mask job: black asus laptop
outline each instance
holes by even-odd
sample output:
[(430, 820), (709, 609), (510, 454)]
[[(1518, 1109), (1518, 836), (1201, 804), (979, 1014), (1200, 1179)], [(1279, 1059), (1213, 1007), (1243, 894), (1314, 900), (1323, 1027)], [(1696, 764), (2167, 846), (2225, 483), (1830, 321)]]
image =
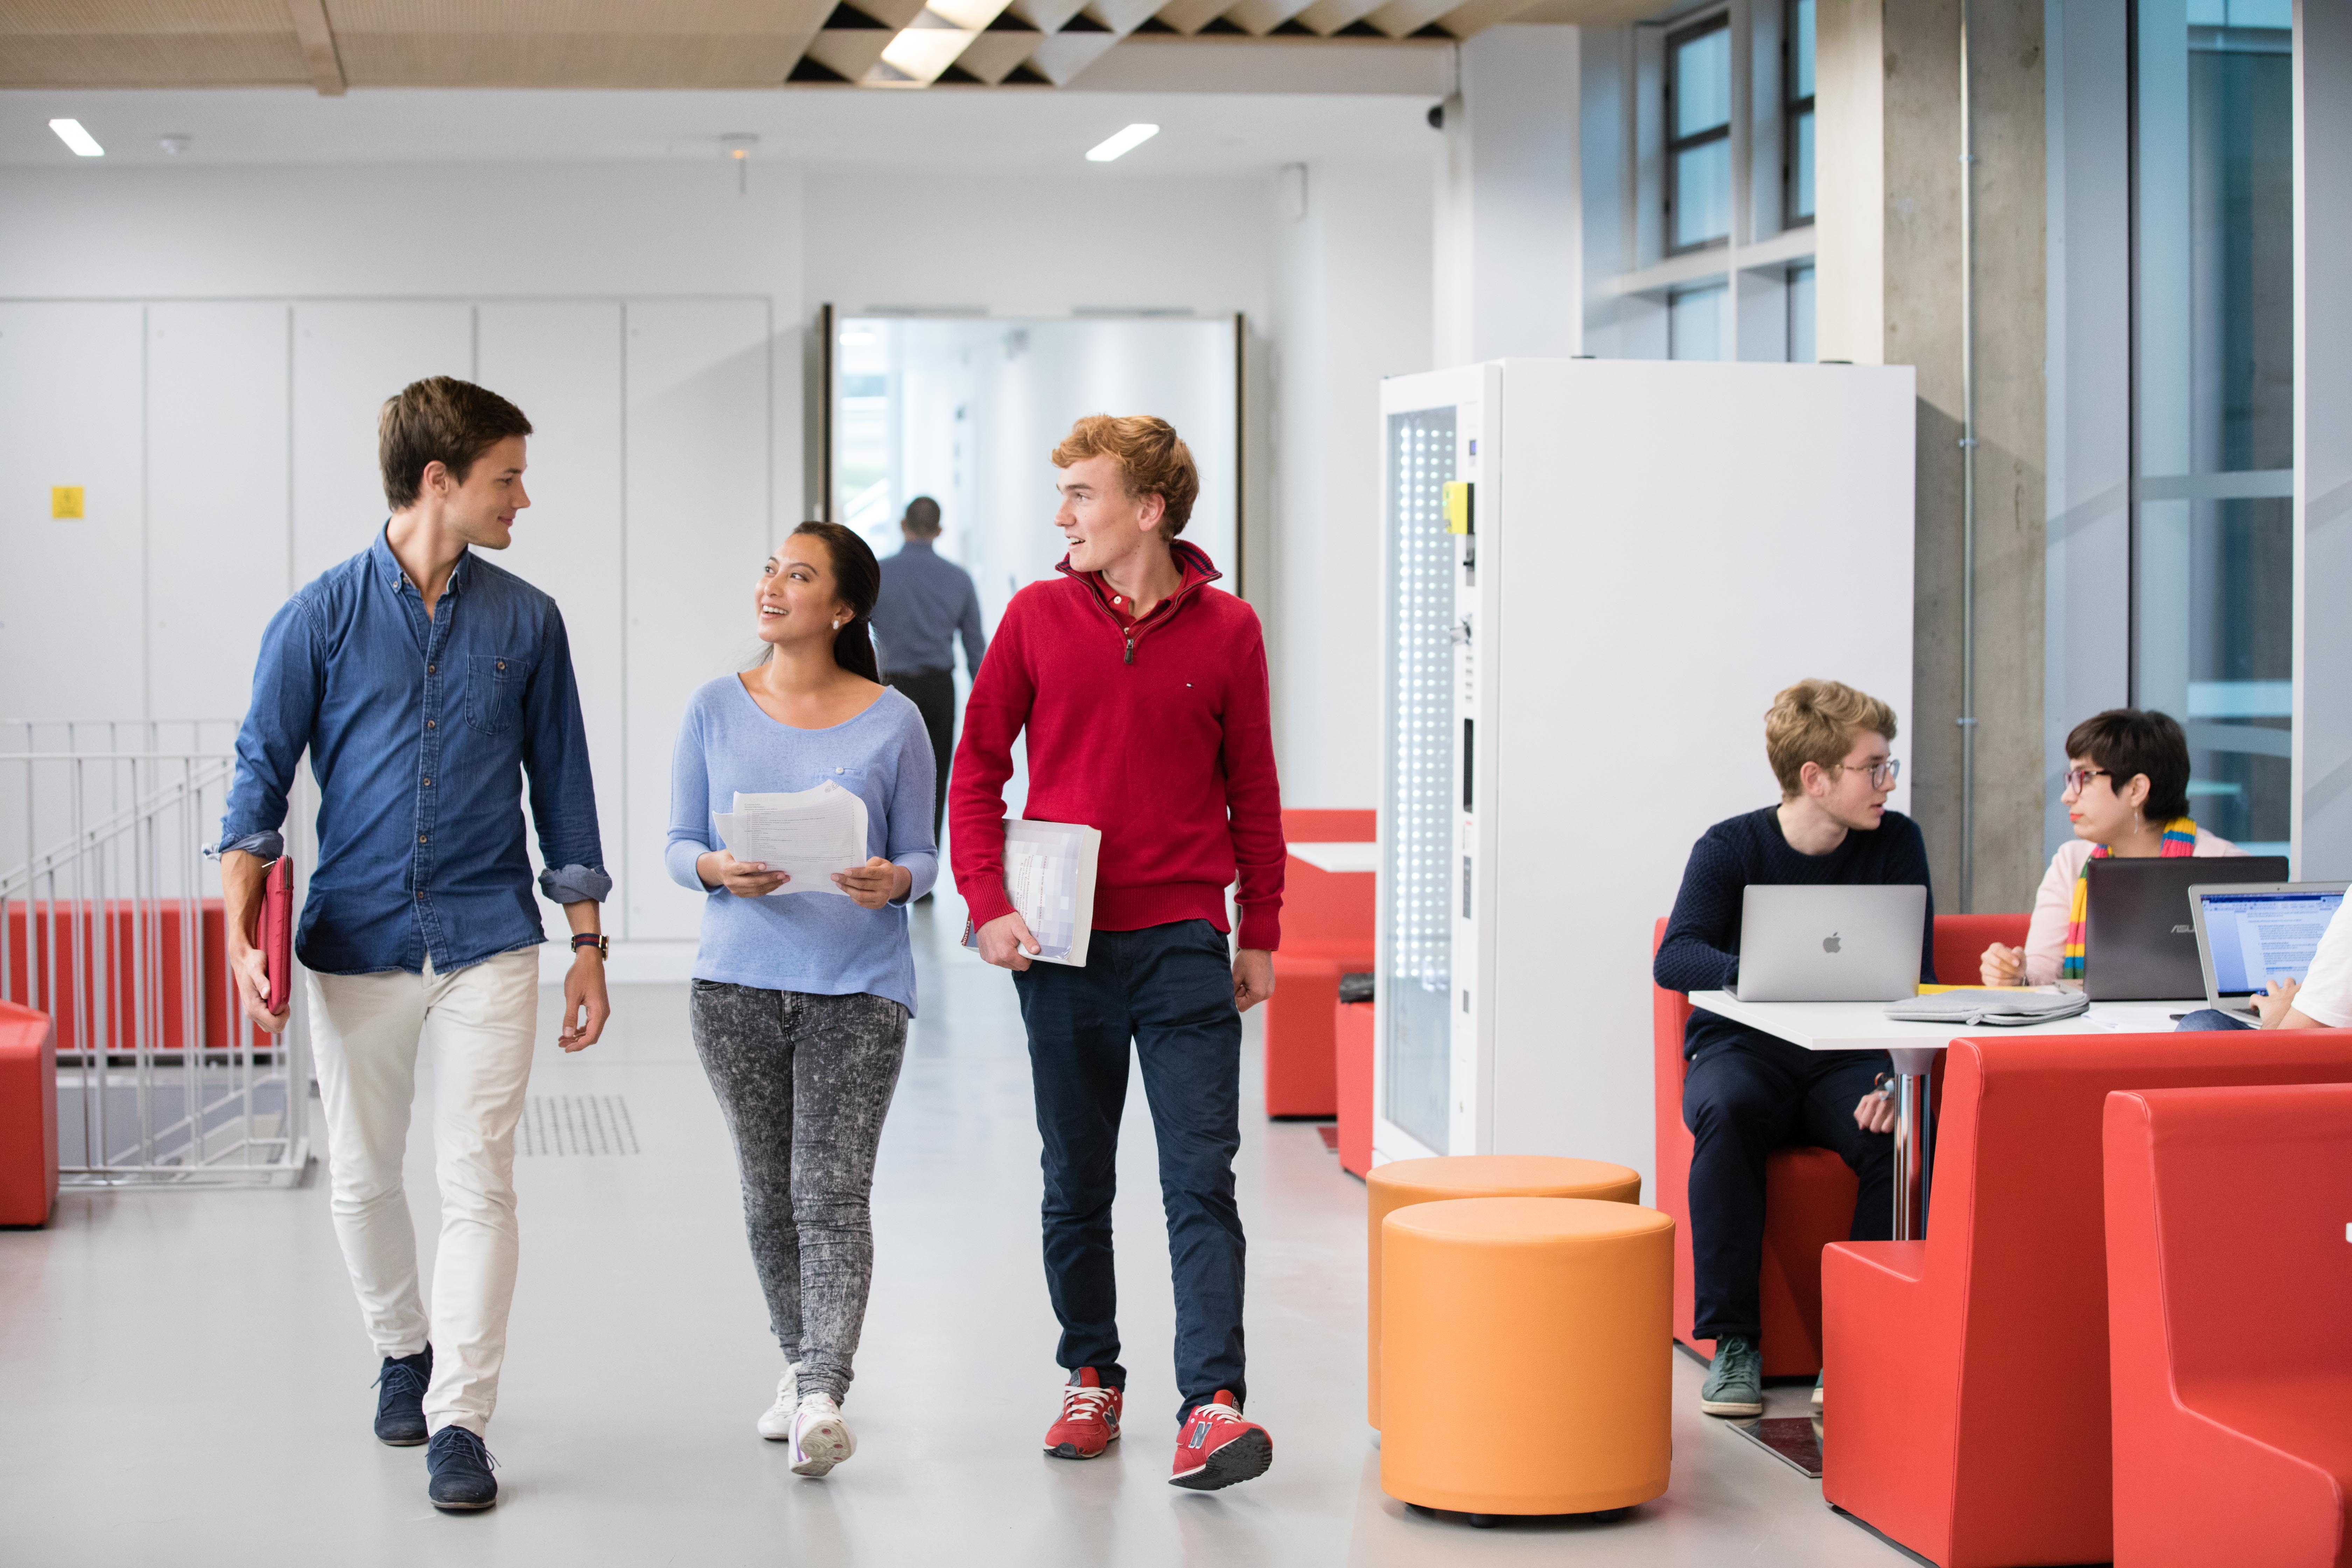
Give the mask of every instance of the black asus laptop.
[(2206, 991), (2189, 889), (2194, 884), (2285, 882), (2287, 859), (2278, 855), (2223, 858), (2098, 858), (2088, 861), (2084, 946), (2084, 992), (2094, 1001), (2194, 1000), (2201, 1003)]

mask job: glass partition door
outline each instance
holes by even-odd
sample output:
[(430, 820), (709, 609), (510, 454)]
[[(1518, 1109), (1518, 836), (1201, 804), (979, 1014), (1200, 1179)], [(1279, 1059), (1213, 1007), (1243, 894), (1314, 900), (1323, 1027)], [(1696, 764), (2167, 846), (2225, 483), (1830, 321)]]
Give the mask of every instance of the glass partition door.
[(2293, 93), (2290, 0), (2135, 0), (2133, 28), (2135, 257), (2131, 688), (2134, 705), (2171, 713), (2185, 724), (2193, 755), (2192, 810), (2200, 824), (2257, 852), (2286, 852), (2289, 835), (2293, 614)]

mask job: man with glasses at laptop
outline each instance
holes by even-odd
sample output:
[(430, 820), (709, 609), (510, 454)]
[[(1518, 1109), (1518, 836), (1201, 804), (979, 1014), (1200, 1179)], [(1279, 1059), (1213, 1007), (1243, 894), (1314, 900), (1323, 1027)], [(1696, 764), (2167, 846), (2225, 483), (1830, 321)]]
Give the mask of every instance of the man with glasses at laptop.
[[(1700, 1394), (1703, 1412), (1729, 1418), (1762, 1415), (1759, 1279), (1765, 1227), (1765, 1162), (1773, 1149), (1803, 1143), (1831, 1148), (1860, 1180), (1852, 1239), (1890, 1237), (1893, 1103), (1876, 1089), (1892, 1066), (1884, 1051), (1811, 1052), (1701, 1009), (1686, 1024), (1684, 1118), (1695, 1139), (1688, 1191), (1696, 1277), (1696, 1337), (1716, 1341), (1716, 1356)], [(1653, 972), (1660, 987), (1685, 993), (1733, 987), (1738, 978), (1741, 907), (1748, 885), (1930, 886), (1923, 838), (1915, 822), (1885, 807), (1899, 767), (1890, 755), (1896, 718), (1887, 704), (1835, 681), (1806, 679), (1779, 693), (1766, 717), (1766, 752), (1783, 795), (1780, 803), (1717, 823), (1694, 846)], [(1919, 979), (1933, 983), (1931, 894), (1922, 932)]]

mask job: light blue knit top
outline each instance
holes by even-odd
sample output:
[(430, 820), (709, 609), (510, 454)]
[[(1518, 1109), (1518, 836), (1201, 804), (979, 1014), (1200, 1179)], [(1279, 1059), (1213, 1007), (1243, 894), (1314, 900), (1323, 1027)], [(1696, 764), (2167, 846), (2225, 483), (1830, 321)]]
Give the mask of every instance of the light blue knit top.
[(867, 910), (843, 895), (811, 893), (746, 900), (720, 889), (705, 889), (695, 868), (698, 856), (722, 848), (713, 815), (732, 811), (735, 793), (797, 792), (828, 781), (861, 795), (868, 812), (868, 856), (882, 856), (910, 871), (910, 900), (931, 889), (939, 860), (930, 825), (935, 775), (931, 748), (919, 710), (904, 695), (889, 689), (858, 716), (825, 730), (800, 730), (780, 723), (762, 710), (736, 677), (729, 676), (698, 689), (687, 706), (675, 753), (666, 865), (681, 886), (707, 892), (694, 977), (765, 989), (839, 995), (866, 993), (899, 1002), (915, 1012), (916, 985), (904, 903)]

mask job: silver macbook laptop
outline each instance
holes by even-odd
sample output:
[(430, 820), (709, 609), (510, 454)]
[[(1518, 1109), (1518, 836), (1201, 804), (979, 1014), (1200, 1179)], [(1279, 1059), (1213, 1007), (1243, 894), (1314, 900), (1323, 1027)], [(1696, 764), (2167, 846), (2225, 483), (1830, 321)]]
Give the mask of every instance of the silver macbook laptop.
[(2344, 899), (2347, 884), (2341, 882), (2271, 883), (2251, 884), (2198, 884), (2188, 889), (2208, 1005), (2248, 1021), (2258, 1021), (2251, 1002), (2273, 979), (2305, 979), (2320, 938)]
[(1888, 1001), (1914, 994), (1920, 977), (1927, 890), (1922, 886), (1748, 885), (1744, 890), (1740, 939), (1740, 968), (1735, 994), (1743, 1001)]

